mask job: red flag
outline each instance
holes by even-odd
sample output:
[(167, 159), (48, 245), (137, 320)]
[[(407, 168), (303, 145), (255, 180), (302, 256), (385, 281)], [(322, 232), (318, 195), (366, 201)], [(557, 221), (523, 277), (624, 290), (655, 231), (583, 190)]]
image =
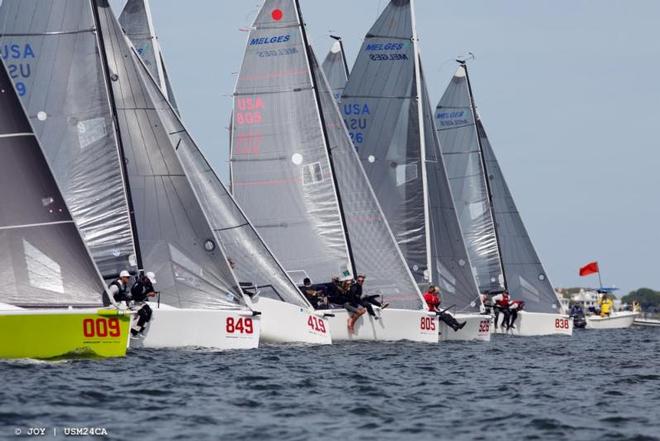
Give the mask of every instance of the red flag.
[(599, 269), (597, 261), (593, 261), (584, 266), (579, 269), (579, 275), (582, 276), (587, 276), (591, 274), (598, 273), (599, 273)]

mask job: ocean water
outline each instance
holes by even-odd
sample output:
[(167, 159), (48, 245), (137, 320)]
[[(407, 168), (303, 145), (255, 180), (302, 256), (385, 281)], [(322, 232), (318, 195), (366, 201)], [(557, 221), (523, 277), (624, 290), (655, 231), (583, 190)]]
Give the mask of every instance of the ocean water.
[(36, 428), (47, 429), (42, 439), (92, 439), (84, 436), (64, 437), (65, 429), (85, 428), (99, 434), (98, 439), (129, 440), (477, 440), (660, 440), (660, 329), (632, 329), (620, 331), (576, 331), (573, 337), (520, 338), (496, 335), (491, 343), (451, 343), (436, 345), (405, 343), (349, 343), (323, 347), (273, 346), (253, 350), (217, 353), (200, 350), (132, 350), (126, 359), (47, 362), (25, 361), (0, 361), (0, 439), (20, 439)]

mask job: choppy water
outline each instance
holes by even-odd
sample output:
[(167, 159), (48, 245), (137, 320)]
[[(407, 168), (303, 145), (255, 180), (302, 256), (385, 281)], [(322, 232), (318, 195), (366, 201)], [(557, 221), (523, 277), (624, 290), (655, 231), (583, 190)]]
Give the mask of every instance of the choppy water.
[(0, 439), (18, 439), (14, 433), (19, 428), (24, 436), (29, 427), (47, 427), (47, 438), (52, 438), (54, 427), (62, 440), (64, 427), (104, 427), (110, 439), (153, 440), (354, 440), (500, 439), (597, 440), (660, 440), (660, 329), (632, 329), (623, 331), (576, 331), (574, 338), (556, 337), (522, 338), (498, 336), (490, 344), (464, 343), (433, 345), (406, 343), (391, 344), (353, 343), (322, 347), (267, 347), (256, 350), (215, 353), (200, 351), (134, 351), (125, 359), (101, 361), (83, 360), (51, 363), (41, 362), (0, 362)]

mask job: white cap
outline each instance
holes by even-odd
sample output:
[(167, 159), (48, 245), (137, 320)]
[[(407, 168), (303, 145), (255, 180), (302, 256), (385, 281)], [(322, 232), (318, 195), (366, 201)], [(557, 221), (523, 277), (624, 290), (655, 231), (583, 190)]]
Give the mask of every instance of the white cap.
[(124, 270), (120, 272), (119, 277), (121, 278), (126, 277), (130, 277), (130, 273), (126, 270)]
[(151, 283), (155, 285), (157, 283), (155, 273), (151, 272), (147, 272), (145, 275), (151, 282)]

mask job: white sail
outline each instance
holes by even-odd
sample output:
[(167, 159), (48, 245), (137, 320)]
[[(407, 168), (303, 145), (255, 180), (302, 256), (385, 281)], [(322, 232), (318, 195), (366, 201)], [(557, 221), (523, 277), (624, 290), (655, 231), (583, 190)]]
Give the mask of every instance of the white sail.
[(342, 94), (349, 77), (349, 70), (344, 49), (343, 40), (337, 36), (331, 36), (334, 40), (328, 53), (321, 66), (336, 100), (340, 102)]

